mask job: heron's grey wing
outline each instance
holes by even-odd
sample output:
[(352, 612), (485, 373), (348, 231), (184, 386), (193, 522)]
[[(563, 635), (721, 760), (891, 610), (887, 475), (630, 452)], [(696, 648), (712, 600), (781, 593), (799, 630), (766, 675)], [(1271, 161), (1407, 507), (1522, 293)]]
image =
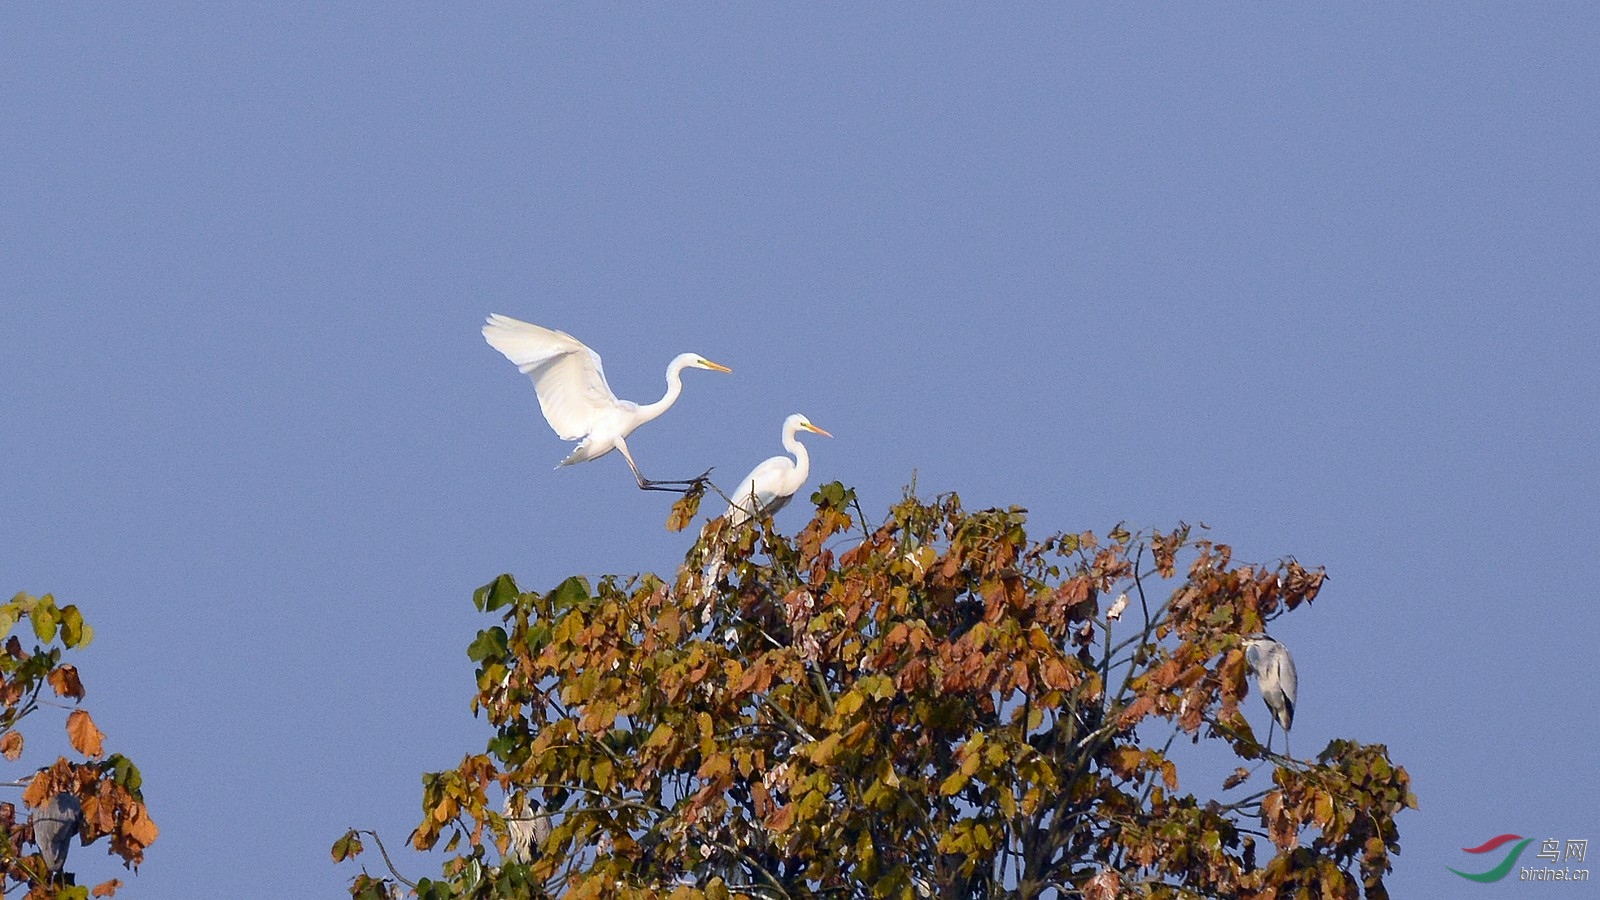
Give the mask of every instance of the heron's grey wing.
[(543, 819), (536, 818), (525, 796), (521, 796), (514, 802), (512, 796), (507, 796), (505, 804), (506, 823), (509, 840), (505, 860), (509, 862), (527, 864), (535, 858), (534, 849), (543, 840), (538, 834), (539, 824)]
[(72, 837), (80, 832), (83, 820), (82, 807), (76, 796), (65, 793), (59, 793), (54, 796), (35, 813), (33, 820), (35, 841), (49, 871), (58, 873), (64, 866)]
[(1284, 645), (1278, 644), (1275, 650), (1274, 659), (1279, 685), (1284, 695), (1287, 705), (1287, 718), (1292, 722), (1297, 696), (1297, 673), (1292, 656)]
[(555, 432), (564, 440), (578, 440), (593, 430), (597, 417), (617, 407), (618, 400), (607, 384), (599, 355), (569, 334), (496, 314), (490, 316), (483, 333), (486, 340), (532, 379), (543, 414)]

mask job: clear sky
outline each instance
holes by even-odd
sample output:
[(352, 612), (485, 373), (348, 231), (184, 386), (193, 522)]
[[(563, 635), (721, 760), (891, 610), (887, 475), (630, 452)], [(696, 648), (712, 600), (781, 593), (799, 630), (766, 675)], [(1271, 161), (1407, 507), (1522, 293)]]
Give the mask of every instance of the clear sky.
[[(0, 16), (0, 593), (49, 591), (82, 607), (99, 636), (80, 661), (91, 710), (114, 748), (139, 762), (161, 835), (127, 897), (336, 896), (354, 869), (329, 862), (328, 845), (348, 826), (376, 827), (398, 848), (420, 815), (420, 776), (482, 749), (488, 728), (470, 717), (472, 590), (504, 570), (543, 590), (570, 574), (674, 570), (691, 538), (662, 529), (671, 496), (638, 492), (619, 456), (554, 472), (568, 448), (540, 420), (529, 384), (478, 335), (492, 311), (567, 330), (599, 350), (619, 396), (655, 400), (671, 356), (691, 350), (734, 368), (732, 376), (692, 370), (680, 403), (629, 442), (647, 475), (734, 480), (778, 447), (782, 418), (800, 410), (836, 438), (811, 437), (814, 480), (844, 480), (876, 515), (915, 473), (925, 492), (958, 490), (968, 506), (1026, 505), (1035, 532), (1204, 522), (1245, 561), (1292, 555), (1331, 574), (1320, 600), (1274, 629), (1299, 661), (1298, 752), (1340, 737), (1385, 743), (1412, 775), (1422, 809), (1402, 815), (1395, 896), (1457, 896), (1477, 860), (1459, 852), (1496, 834), (1599, 839), (1596, 689), (1600, 362), (1600, 8), (1590, 4), (1471, 4), (1010, 9), (908, 5), (588, 7), (286, 3), (5, 5)], [(72, 857), (86, 880), (120, 873), (98, 846)], [(437, 872), (437, 858), (400, 857), (411, 876)], [(45, 761), (43, 745), (6, 770), (10, 779)], [(1504, 882), (1499, 896), (1552, 890)]]

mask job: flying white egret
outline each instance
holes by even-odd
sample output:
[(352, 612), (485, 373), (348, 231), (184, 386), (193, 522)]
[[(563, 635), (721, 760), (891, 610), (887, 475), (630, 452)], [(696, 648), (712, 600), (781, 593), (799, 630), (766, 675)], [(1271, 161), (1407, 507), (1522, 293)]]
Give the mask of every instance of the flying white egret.
[(809, 458), (807, 450), (797, 439), (797, 434), (801, 429), (831, 438), (828, 432), (814, 425), (803, 415), (796, 413), (786, 418), (782, 431), (782, 444), (796, 459), (780, 455), (769, 458), (758, 465), (744, 478), (730, 495), (731, 503), (725, 515), (733, 525), (739, 525), (753, 516), (775, 513), (789, 502), (792, 497), (804, 484), (809, 474)]
[[(1293, 722), (1297, 691), (1297, 675), (1293, 659), (1287, 647), (1264, 633), (1249, 636), (1244, 642), (1246, 661), (1255, 676), (1262, 697), (1272, 714), (1274, 722), (1285, 730), (1285, 755), (1289, 753), (1288, 734)], [(1270, 747), (1273, 723), (1269, 723), (1268, 747)]]
[(606, 382), (600, 356), (571, 335), (492, 313), (482, 331), (486, 341), (532, 379), (543, 415), (561, 440), (582, 441), (559, 465), (565, 466), (596, 459), (616, 449), (623, 455), (642, 490), (682, 490), (661, 486), (694, 484), (698, 480), (654, 481), (643, 476), (629, 451), (624, 439), (641, 425), (656, 418), (673, 405), (682, 390), (681, 372), (692, 367), (728, 373), (732, 370), (693, 353), (680, 354), (671, 361), (666, 372), (668, 388), (661, 400), (645, 405), (618, 399)]
[(66, 861), (71, 838), (78, 834), (83, 824), (82, 806), (77, 797), (68, 793), (57, 793), (33, 815), (34, 838), (49, 873), (53, 877), (61, 873)]

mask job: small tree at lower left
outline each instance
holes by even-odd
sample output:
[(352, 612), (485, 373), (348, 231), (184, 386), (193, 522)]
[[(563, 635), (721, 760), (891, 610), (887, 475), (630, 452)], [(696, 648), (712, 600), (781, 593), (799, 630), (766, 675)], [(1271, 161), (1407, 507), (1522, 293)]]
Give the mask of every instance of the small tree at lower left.
[(25, 751), (22, 721), (47, 708), (65, 709), (65, 737), (78, 758), (63, 756), (27, 776), (6, 781), (10, 786), (23, 788), (21, 810), (15, 802), (0, 802), (0, 895), (25, 887), (25, 900), (83, 900), (114, 895), (123, 882), (113, 878), (94, 887), (78, 886), (65, 864), (71, 845), (90, 845), (107, 838), (109, 853), (119, 857), (127, 868), (136, 870), (159, 831), (145, 807), (139, 770), (124, 755), (105, 752), (105, 737), (81, 704), (85, 692), (76, 665), (62, 661), (68, 651), (82, 650), (94, 634), (75, 605), (59, 606), (51, 595), (36, 597), (20, 592), (0, 607), (0, 754), (15, 764)]

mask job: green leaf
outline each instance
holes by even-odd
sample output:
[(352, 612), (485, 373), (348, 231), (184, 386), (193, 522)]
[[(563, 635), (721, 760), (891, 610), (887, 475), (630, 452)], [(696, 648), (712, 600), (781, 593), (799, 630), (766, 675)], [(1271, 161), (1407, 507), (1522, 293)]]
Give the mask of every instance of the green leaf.
[(481, 631), (468, 649), (469, 658), (475, 662), (481, 662), (491, 657), (500, 657), (506, 655), (508, 648), (508, 640), (507, 635), (503, 628), (496, 626), (489, 629)]
[(565, 580), (552, 591), (549, 598), (555, 609), (560, 610), (576, 607), (587, 603), (591, 595), (587, 581), (579, 576), (574, 576)]
[(480, 612), (494, 611), (515, 602), (519, 594), (517, 586), (512, 576), (508, 574), (502, 574), (489, 583), (477, 589), (473, 595), (473, 603)]
[(333, 862), (341, 862), (363, 853), (364, 848), (356, 830), (351, 829), (333, 844), (331, 850)]
[(102, 766), (102, 771), (108, 771), (112, 773), (112, 780), (126, 788), (131, 792), (138, 793), (142, 785), (142, 776), (138, 768), (127, 758), (120, 754), (112, 754)]
[(436, 881), (424, 878), (418, 881), (415, 889), (418, 900), (450, 900), (457, 895), (449, 883)]
[(820, 486), (811, 498), (815, 506), (838, 508), (845, 506), (848, 497), (853, 499), (854, 492), (845, 488), (840, 481), (834, 481)]

